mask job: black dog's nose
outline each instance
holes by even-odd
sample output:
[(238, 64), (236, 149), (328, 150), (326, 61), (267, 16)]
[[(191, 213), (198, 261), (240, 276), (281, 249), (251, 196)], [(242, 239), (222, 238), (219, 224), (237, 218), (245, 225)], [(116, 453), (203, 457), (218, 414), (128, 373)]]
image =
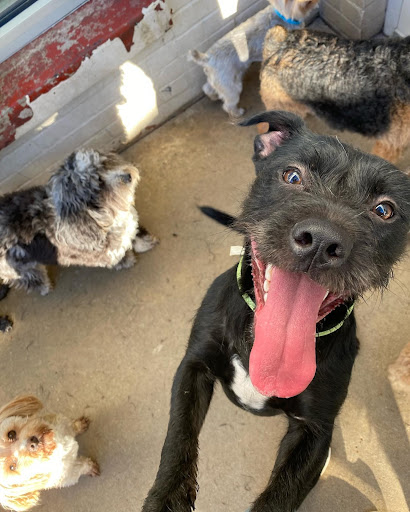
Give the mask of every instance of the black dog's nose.
[(302, 263), (303, 270), (306, 271), (311, 268), (339, 267), (345, 262), (351, 251), (352, 247), (352, 241), (346, 232), (340, 227), (327, 220), (317, 219), (307, 219), (296, 224), (292, 230), (290, 240), (291, 247), (293, 252)]
[(32, 452), (33, 451), (37, 450), (39, 442), (39, 439), (35, 436), (33, 436), (28, 440), (29, 448)]

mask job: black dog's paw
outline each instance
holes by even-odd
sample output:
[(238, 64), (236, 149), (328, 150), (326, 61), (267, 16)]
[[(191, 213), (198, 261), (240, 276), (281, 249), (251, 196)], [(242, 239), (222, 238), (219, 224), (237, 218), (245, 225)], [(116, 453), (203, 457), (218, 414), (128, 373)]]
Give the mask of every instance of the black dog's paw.
[(6, 333), (10, 331), (12, 329), (13, 323), (8, 317), (4, 316), (3, 316), (1, 317), (0, 318), (0, 332)]
[(145, 501), (142, 512), (191, 512), (195, 510), (195, 504), (196, 492), (188, 493), (183, 489), (177, 489), (179, 490), (167, 494), (164, 498), (163, 493), (157, 493), (153, 488), (149, 494), (149, 495)]
[(170, 498), (163, 502), (160, 503), (155, 500), (147, 500), (144, 505), (142, 512), (191, 512), (195, 509), (190, 505), (187, 502), (175, 501), (171, 498)]
[(291, 510), (291, 508), (285, 506), (285, 507), (279, 505), (276, 499), (272, 498), (269, 492), (265, 490), (256, 500), (250, 508), (249, 508), (247, 512), (282, 512)]
[(263, 503), (255, 503), (251, 508), (246, 511), (249, 512), (274, 512), (278, 511), (278, 512), (282, 509), (275, 508), (271, 508), (273, 507), (269, 504), (267, 503), (261, 504)]

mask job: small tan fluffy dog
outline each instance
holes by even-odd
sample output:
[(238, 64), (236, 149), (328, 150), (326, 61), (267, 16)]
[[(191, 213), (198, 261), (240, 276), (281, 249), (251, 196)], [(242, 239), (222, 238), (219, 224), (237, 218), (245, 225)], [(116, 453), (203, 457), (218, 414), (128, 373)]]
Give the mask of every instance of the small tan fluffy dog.
[(25, 511), (38, 504), (40, 491), (46, 489), (71, 486), (77, 483), (81, 475), (99, 476), (99, 465), (89, 458), (78, 456), (78, 444), (74, 437), (87, 430), (89, 425), (89, 420), (84, 417), (72, 421), (60, 415), (50, 414), (45, 411), (41, 402), (35, 396), (25, 396), (17, 398), (0, 409), (0, 503), (4, 508), (17, 511)]

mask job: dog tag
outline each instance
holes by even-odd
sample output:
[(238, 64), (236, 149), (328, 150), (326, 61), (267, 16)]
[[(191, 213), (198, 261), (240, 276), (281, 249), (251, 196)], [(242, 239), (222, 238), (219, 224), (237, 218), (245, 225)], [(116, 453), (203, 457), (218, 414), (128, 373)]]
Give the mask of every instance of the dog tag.
[(242, 246), (231, 246), (230, 249), (230, 256), (240, 256), (244, 254), (244, 247)]

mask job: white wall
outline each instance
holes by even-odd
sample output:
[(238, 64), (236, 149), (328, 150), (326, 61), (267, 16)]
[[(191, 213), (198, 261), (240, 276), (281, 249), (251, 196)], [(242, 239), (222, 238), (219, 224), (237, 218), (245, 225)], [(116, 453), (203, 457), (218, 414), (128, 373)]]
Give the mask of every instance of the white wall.
[(226, 19), (222, 17), (219, 2), (235, 5), (236, 0), (168, 0), (164, 3), (158, 0), (164, 10), (147, 9), (143, 20), (136, 26), (131, 51), (127, 52), (122, 42), (118, 39), (104, 43), (85, 61), (74, 75), (30, 104), (34, 114), (32, 119), (17, 130), (16, 140), (0, 152), (0, 192), (4, 193), (22, 187), (45, 182), (50, 174), (69, 153), (78, 147), (85, 146), (106, 150), (117, 149), (145, 131), (145, 127), (159, 124), (200, 95), (202, 85), (205, 80), (202, 69), (195, 64), (186, 60), (187, 51), (194, 48), (204, 51), (225, 33), (267, 5), (267, 0), (237, 0), (237, 12)]
[(383, 31), (386, 35), (390, 36), (395, 33), (403, 37), (410, 36), (410, 0), (388, 0), (385, 23)]
[(397, 34), (404, 37), (406, 36), (410, 36), (410, 0), (403, 0), (402, 6), (396, 31)]
[(320, 7), (320, 13), (323, 19), (333, 28), (341, 34), (351, 39), (367, 39), (375, 35), (381, 31), (384, 25), (387, 0), (322, 0)]

